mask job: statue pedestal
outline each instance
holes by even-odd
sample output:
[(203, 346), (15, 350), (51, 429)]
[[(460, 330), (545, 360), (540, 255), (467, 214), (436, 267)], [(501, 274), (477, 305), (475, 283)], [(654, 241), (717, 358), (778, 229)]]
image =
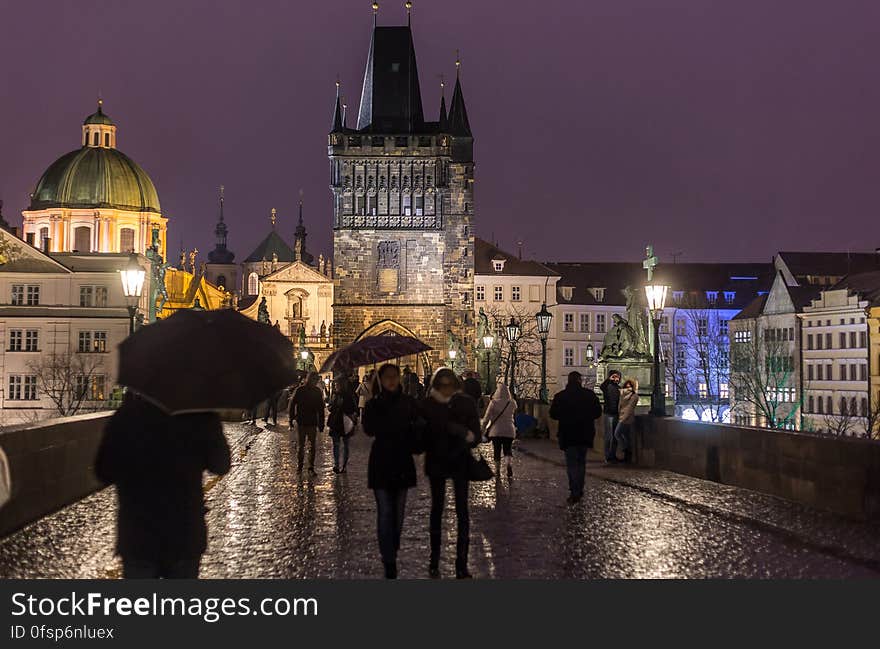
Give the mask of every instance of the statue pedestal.
[[(633, 379), (637, 381), (639, 386), (639, 395), (644, 398), (639, 401), (643, 403), (649, 403), (653, 389), (653, 362), (642, 358), (636, 358), (630, 359), (622, 358), (611, 360), (601, 360), (597, 365), (597, 388), (607, 377), (610, 370), (617, 370), (621, 372), (621, 388), (626, 379)], [(665, 369), (661, 366), (661, 380)]]

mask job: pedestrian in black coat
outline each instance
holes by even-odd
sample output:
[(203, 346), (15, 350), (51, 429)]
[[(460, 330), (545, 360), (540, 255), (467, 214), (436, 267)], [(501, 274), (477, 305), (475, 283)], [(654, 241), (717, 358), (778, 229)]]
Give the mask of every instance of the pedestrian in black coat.
[(379, 546), (386, 578), (397, 578), (397, 558), (404, 519), (407, 491), (416, 485), (416, 470), (412, 455), (419, 449), (418, 410), (416, 401), (402, 391), (400, 369), (394, 364), (385, 364), (378, 370), (377, 393), (366, 405), (363, 417), (363, 428), (366, 435), (374, 438), (369, 456), (368, 471), (368, 487), (374, 491), (377, 505), (377, 525)]
[(208, 546), (202, 483), (204, 470), (223, 476), (230, 468), (230, 452), (218, 415), (211, 413), (172, 416), (129, 391), (122, 405), (106, 425), (96, 459), (95, 474), (103, 483), (116, 485), (119, 506), (116, 551), (122, 557), (124, 578), (198, 578), (200, 558)]
[(483, 390), (478, 378), (474, 375), (476, 374), (471, 372), (463, 382), (463, 392), (474, 399), (475, 403), (479, 406), (482, 400)]
[(595, 420), (602, 415), (602, 407), (594, 391), (582, 388), (582, 378), (579, 372), (571, 372), (568, 377), (568, 383), (565, 389), (554, 396), (548, 415), (559, 422), (558, 431), (558, 440), (560, 448), (565, 454), (570, 490), (569, 504), (574, 504), (583, 497), (587, 451), (592, 446), (595, 433)]
[(333, 445), (333, 473), (341, 473), (345, 472), (349, 458), (349, 442), (358, 418), (358, 401), (349, 381), (344, 379), (338, 379), (334, 385), (333, 395), (329, 404), (328, 426)]
[(309, 471), (313, 476), (316, 472), (314, 467), (316, 454), (317, 432), (325, 429), (325, 408), (323, 392), (318, 386), (321, 377), (315, 372), (311, 372), (307, 375), (305, 383), (298, 388), (291, 399), (289, 411), (291, 438), (293, 434), (293, 425), (296, 421), (297, 441), (297, 470), (302, 471), (304, 462), (306, 441), (309, 441)]
[(604, 453), (606, 463), (617, 463), (617, 443), (615, 433), (619, 419), (620, 388), (621, 374), (618, 369), (613, 369), (608, 372), (608, 377), (600, 384), (599, 388), (603, 395)]
[(468, 501), (469, 493), (468, 465), (471, 458), (470, 450), (480, 442), (480, 420), (474, 400), (463, 393), (459, 379), (450, 368), (441, 368), (433, 375), (428, 396), (422, 401), (421, 410), (426, 426), (423, 443), (425, 450), (425, 470), (430, 481), (432, 502), (430, 520), (430, 532), (431, 550), (429, 573), (432, 578), (440, 577), (439, 569), (441, 528), (447, 480), (452, 480), (455, 493), (455, 503), (457, 519), (456, 574), (458, 578), (471, 578), (468, 569), (469, 523)]

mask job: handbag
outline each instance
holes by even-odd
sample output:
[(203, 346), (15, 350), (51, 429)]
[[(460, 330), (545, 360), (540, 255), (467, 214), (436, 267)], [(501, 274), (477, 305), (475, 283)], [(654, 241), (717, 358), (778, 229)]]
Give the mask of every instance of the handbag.
[(467, 471), (467, 476), (469, 481), (481, 482), (490, 480), (494, 477), (494, 473), (488, 463), (483, 456), (482, 453), (478, 453), (478, 459), (470, 452), (468, 452)]
[(353, 419), (347, 415), (343, 415), (342, 421), (343, 423), (343, 431), (344, 435), (348, 436), (353, 432), (355, 427), (355, 423)]
[(491, 420), (485, 429), (484, 434), (487, 435), (492, 427), (504, 414), (510, 405), (512, 400), (508, 400), (505, 406), (499, 414), (498, 416)]

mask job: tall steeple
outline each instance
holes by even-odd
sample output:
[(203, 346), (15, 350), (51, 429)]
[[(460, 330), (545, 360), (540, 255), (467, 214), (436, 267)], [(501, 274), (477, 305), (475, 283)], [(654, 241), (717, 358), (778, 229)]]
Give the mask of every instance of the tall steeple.
[(439, 128), (441, 132), (447, 131), (448, 123), (447, 109), (445, 99), (445, 80), (442, 74), (440, 75), (441, 99), (439, 122)]
[(378, 26), (376, 16), (379, 4), (373, 2), (374, 20), (373, 31), (364, 76), (357, 125), (357, 129), (380, 133), (409, 133), (416, 132), (423, 127), (424, 121), (417, 67), (410, 24), (402, 26)]
[(331, 133), (342, 132), (344, 129), (342, 102), (340, 91), (340, 81), (338, 76), (335, 83), (336, 87), (336, 94), (334, 114)]
[(227, 243), (228, 229), (224, 219), (224, 187), (222, 184), (219, 189), (219, 218), (215, 230), (216, 241), (214, 250), (208, 252), (208, 259), (210, 263), (217, 264), (229, 264), (233, 262), (235, 254), (227, 249)]
[(314, 261), (314, 256), (307, 252), (306, 244), (307, 234), (303, 219), (303, 192), (301, 188), (299, 195), (299, 213), (298, 224), (295, 230), (294, 239), (294, 249), (297, 261), (301, 261), (311, 266)]
[(450, 134), (458, 136), (468, 137), (472, 137), (461, 87), (460, 74), (461, 61), (457, 55), (456, 64), (456, 80), (449, 114), (448, 118)]

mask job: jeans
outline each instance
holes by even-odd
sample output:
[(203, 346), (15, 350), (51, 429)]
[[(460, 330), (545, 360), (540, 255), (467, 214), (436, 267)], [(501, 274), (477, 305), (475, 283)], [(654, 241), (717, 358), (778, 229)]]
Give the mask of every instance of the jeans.
[(631, 425), (626, 423), (618, 423), (614, 433), (614, 437), (619, 443), (620, 449), (626, 453), (630, 451), (632, 446), (631, 439)]
[[(452, 479), (454, 489), (457, 524), (456, 567), (459, 572), (467, 570), (469, 542), (469, 515), (468, 508), (469, 482), (466, 477), (456, 477)], [(430, 477), (431, 497), (430, 528), (431, 558), (431, 563), (434, 567), (439, 563), (441, 540), (441, 529), (445, 499), (447, 478)]]
[(199, 568), (201, 557), (189, 559), (166, 560), (160, 559), (137, 559), (123, 557), (123, 578), (128, 579), (197, 579), (199, 574)]
[(604, 453), (606, 461), (611, 461), (616, 458), (617, 444), (615, 437), (615, 432), (618, 422), (618, 415), (603, 414), (604, 424)]
[(309, 444), (309, 468), (313, 470), (315, 462), (317, 430), (317, 426), (297, 425), (298, 441), (297, 454), (298, 468), (302, 470), (304, 459), (306, 438), (308, 438)]
[[(349, 456), (349, 444), (350, 436), (344, 435), (333, 435), (331, 436), (333, 447), (334, 467), (339, 468), (343, 468), (348, 464)], [(340, 453), (342, 456), (342, 460), (340, 463)]]
[(584, 445), (575, 445), (564, 448), (569, 485), (571, 496), (578, 498), (583, 497), (585, 479), (586, 461), (588, 446)]
[(505, 437), (493, 437), (491, 439), (493, 446), (494, 461), (497, 463), (501, 461), (502, 449), (505, 457), (512, 457), (512, 446), (513, 438)]
[(377, 506), (377, 528), (380, 553), (384, 564), (392, 564), (396, 562), (404, 520), (407, 490), (408, 489), (378, 489), (374, 490)]

